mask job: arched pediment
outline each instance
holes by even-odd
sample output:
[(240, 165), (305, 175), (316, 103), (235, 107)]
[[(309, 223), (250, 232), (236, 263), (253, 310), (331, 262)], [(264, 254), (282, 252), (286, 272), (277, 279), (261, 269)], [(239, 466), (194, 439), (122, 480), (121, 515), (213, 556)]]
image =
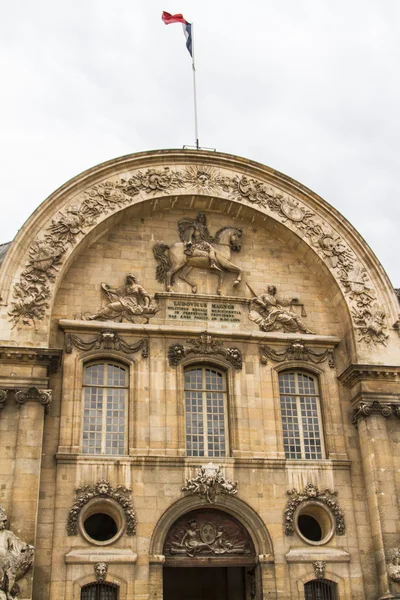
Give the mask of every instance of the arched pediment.
[(111, 161), (89, 170), (67, 183), (44, 202), (21, 229), (7, 254), (0, 273), (3, 304), (3, 337), (10, 340), (17, 336), (21, 344), (42, 346), (48, 344), (51, 309), (56, 291), (67, 269), (84, 246), (99, 235), (113, 218), (130, 207), (149, 202), (155, 211), (159, 202), (168, 197), (171, 209), (183, 197), (204, 198), (210, 208), (218, 206), (218, 211), (237, 215), (246, 210), (254, 211), (261, 219), (273, 219), (304, 243), (316, 260), (322, 262), (335, 280), (340, 298), (346, 305), (356, 344), (360, 349), (388, 344), (388, 335), (397, 336), (391, 329), (397, 315), (396, 299), (383, 269), (362, 238), (336, 210), (303, 186), (282, 174), (256, 163), (225, 154), (182, 150), (172, 150), (136, 154)]

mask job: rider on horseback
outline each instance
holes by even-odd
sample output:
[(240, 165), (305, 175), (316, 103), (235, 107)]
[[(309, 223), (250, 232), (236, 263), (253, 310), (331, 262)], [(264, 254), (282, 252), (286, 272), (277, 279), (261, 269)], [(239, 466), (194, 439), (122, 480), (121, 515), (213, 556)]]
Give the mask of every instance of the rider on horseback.
[(184, 253), (188, 256), (204, 255), (204, 252), (208, 254), (210, 261), (210, 268), (216, 270), (221, 271), (217, 264), (215, 251), (211, 244), (215, 240), (210, 234), (207, 227), (205, 213), (199, 212), (195, 219), (188, 217), (181, 219), (178, 223), (178, 229), (181, 241), (185, 244), (185, 248)]

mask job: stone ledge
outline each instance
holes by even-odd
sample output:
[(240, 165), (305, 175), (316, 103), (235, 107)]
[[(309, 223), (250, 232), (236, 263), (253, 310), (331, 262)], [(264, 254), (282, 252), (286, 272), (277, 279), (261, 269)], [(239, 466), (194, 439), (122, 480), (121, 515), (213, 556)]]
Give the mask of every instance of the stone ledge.
[[(160, 335), (186, 338), (191, 335), (199, 335), (205, 331), (206, 327), (206, 322), (197, 327), (186, 327), (184, 328), (171, 325), (134, 324), (130, 323), (118, 323), (111, 321), (95, 321), (64, 319), (60, 319), (59, 324), (60, 328), (67, 332), (85, 332), (89, 334), (96, 331), (112, 330), (118, 332), (124, 332), (134, 334), (147, 335), (150, 337), (159, 337)], [(260, 331), (242, 331), (235, 329), (225, 329), (223, 330), (212, 327), (207, 327), (207, 333), (215, 337), (259, 342), (259, 341), (283, 343), (300, 339), (310, 345), (322, 345), (330, 347), (336, 346), (341, 340), (338, 336), (295, 333), (267, 333)]]
[(292, 548), (286, 555), (287, 562), (292, 563), (310, 563), (316, 561), (335, 562), (337, 563), (350, 562), (350, 554), (344, 550), (336, 548), (329, 547), (327, 548)]
[(72, 550), (67, 554), (65, 556), (65, 564), (94, 564), (98, 562), (105, 562), (111, 564), (134, 564), (137, 560), (137, 554), (128, 549), (98, 549), (88, 548), (86, 549)]

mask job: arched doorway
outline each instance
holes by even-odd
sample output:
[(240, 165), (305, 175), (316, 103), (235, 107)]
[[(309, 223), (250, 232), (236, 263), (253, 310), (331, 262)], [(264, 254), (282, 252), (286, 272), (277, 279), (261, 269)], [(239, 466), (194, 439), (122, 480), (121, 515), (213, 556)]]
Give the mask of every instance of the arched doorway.
[(165, 562), (163, 570), (163, 600), (252, 600), (256, 598), (256, 553), (251, 537), (243, 525), (232, 515), (215, 508), (200, 508), (186, 513), (176, 520), (170, 528), (165, 539), (163, 551)]

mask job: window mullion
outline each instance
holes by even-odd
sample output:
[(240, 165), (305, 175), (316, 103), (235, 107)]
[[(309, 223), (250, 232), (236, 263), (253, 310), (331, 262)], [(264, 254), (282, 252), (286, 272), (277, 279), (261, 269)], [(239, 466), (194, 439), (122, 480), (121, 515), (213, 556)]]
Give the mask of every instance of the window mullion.
[(207, 405), (206, 374), (206, 369), (203, 368), (202, 373), (202, 385), (203, 389), (202, 394), (203, 421), (203, 438), (204, 456), (209, 457), (208, 430), (208, 420), (207, 409)]
[(102, 419), (102, 430), (101, 434), (102, 438), (102, 442), (101, 446), (102, 448), (102, 454), (106, 454), (106, 430), (107, 408), (107, 389), (105, 386), (103, 389), (103, 393), (102, 412), (103, 410)]

